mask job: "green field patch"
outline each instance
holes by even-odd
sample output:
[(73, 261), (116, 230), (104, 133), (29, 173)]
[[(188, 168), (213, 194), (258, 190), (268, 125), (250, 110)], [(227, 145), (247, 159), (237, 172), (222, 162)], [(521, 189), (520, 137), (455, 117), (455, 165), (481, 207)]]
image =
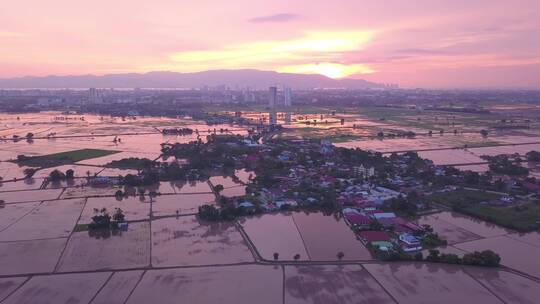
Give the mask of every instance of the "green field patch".
[(538, 226), (537, 222), (540, 221), (540, 201), (527, 201), (518, 203), (508, 206), (497, 206), (489, 204), (489, 201), (496, 200), (500, 198), (498, 194), (479, 191), (465, 190), (458, 190), (453, 192), (436, 193), (428, 197), (432, 201), (449, 207), (453, 210), (500, 226), (522, 232), (526, 232), (536, 230)]
[(70, 164), (84, 160), (106, 156), (120, 152), (121, 151), (117, 151), (94, 149), (79, 149), (81, 150), (76, 150), (64, 152), (45, 155), (39, 156), (30, 156), (19, 155), (14, 162), (19, 163), (17, 164), (27, 166), (34, 167), (52, 167), (61, 165)]

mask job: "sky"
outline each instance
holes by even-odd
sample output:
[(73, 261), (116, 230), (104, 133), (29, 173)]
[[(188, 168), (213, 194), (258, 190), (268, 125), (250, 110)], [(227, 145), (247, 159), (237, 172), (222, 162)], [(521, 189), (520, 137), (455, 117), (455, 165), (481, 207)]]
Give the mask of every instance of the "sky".
[(354, 0), (265, 0), (199, 0), (195, 1), (177, 0), (96, 0), (90, 1), (56, 0), (39, 1), (35, 0), (0, 1), (0, 78), (28, 76), (97, 74), (160, 71), (192, 72), (220, 69), (255, 69), (297, 73), (315, 73), (334, 78), (356, 78), (385, 83), (396, 83), (403, 87), (448, 88), (540, 88), (540, 0), (534, 0), (378, 0), (374, 1)]

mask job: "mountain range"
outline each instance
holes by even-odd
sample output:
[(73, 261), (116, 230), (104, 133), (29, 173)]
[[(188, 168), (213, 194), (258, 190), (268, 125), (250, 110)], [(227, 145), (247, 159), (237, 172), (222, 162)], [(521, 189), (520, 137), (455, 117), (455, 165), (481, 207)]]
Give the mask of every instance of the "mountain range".
[(32, 88), (88, 88), (92, 87), (101, 88), (199, 88), (205, 86), (213, 87), (224, 85), (230, 87), (248, 87), (260, 89), (272, 86), (286, 86), (296, 89), (325, 88), (345, 88), (349, 89), (382, 88), (384, 85), (360, 79), (333, 79), (319, 74), (304, 74), (282, 73), (267, 71), (245, 69), (243, 70), (215, 70), (191, 73), (161, 72), (110, 74), (98, 76), (92, 75), (42, 76), (43, 77), (31, 76), (0, 79), (0, 88), (11, 88), (15, 89)]

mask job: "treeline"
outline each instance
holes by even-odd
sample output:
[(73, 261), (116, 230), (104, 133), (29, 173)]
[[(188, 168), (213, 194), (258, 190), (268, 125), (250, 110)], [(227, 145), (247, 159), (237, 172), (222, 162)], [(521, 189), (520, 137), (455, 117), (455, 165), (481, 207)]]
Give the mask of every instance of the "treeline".
[(429, 250), (429, 253), (425, 258), (420, 251), (413, 256), (402, 251), (396, 251), (386, 252), (375, 249), (376, 255), (381, 259), (385, 261), (423, 261), (435, 263), (439, 263), (463, 265), (467, 265), (487, 267), (499, 267), (501, 259), (500, 256), (491, 250), (477, 251), (471, 253), (467, 253), (460, 257), (458, 255), (450, 253), (440, 253), (440, 251), (435, 249)]

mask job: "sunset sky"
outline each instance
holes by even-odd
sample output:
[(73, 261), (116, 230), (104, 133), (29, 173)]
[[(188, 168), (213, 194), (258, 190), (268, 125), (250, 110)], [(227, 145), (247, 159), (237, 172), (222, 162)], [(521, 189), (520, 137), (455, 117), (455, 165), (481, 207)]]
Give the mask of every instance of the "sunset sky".
[(102, 74), (131, 72), (166, 71), (191, 72), (215, 69), (238, 69), (249, 68), (300, 73), (319, 73), (333, 78), (348, 77), (388, 83), (397, 83), (404, 87), (540, 87), (540, 1), (461, 0), (370, 1), (354, 0), (265, 0), (212, 0), (183, 1), (161, 0), (97, 0), (91, 1), (41, 0), (2, 1), (0, 12), (0, 78), (34, 75)]

